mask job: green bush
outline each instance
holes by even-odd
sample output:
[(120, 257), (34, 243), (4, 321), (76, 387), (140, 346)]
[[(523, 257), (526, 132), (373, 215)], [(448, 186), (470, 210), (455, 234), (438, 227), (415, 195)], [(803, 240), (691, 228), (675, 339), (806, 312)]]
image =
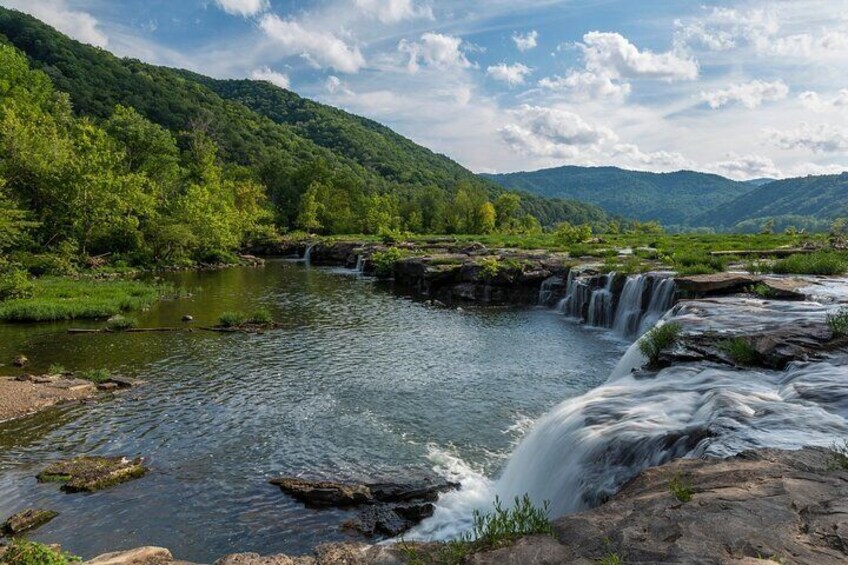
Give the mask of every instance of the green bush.
[(2, 558), (7, 565), (66, 565), (76, 562), (81, 562), (81, 559), (68, 553), (56, 551), (43, 544), (29, 541), (22, 538), (14, 538)]
[(720, 349), (726, 353), (736, 364), (741, 365), (750, 366), (757, 365), (761, 360), (762, 356), (746, 339), (738, 337), (725, 340), (719, 343)]
[(83, 371), (79, 373), (80, 378), (99, 384), (108, 381), (112, 377), (111, 372), (106, 369), (95, 369)]
[(749, 288), (749, 291), (753, 294), (761, 298), (768, 299), (775, 298), (776, 294), (772, 288), (765, 284), (761, 283), (757, 283)]
[(831, 470), (848, 470), (848, 439), (841, 444), (834, 443), (831, 447), (831, 460), (829, 466)]
[(198, 258), (200, 262), (212, 265), (234, 265), (240, 262), (238, 256), (228, 251), (217, 249), (216, 249), (203, 252)]
[(62, 365), (58, 363), (55, 363), (50, 365), (48, 369), (48, 374), (53, 375), (57, 375), (62, 374), (66, 372), (66, 368)]
[(834, 337), (838, 338), (843, 337), (848, 337), (848, 307), (843, 306), (838, 311), (828, 314), (826, 318), (826, 323), (831, 330)]
[(268, 325), (273, 323), (273, 317), (270, 311), (264, 308), (256, 309), (248, 318), (248, 323), (260, 325)]
[(678, 273), (684, 276), (700, 274), (710, 274), (725, 271), (727, 264), (727, 259), (719, 256), (714, 256), (705, 251), (679, 251), (673, 255), (673, 264)]
[(669, 482), (669, 489), (673, 496), (679, 501), (685, 503), (691, 501), (693, 495), (691, 481), (679, 472), (678, 471)]
[(848, 269), (848, 262), (843, 255), (835, 252), (826, 252), (822, 251), (808, 254), (795, 254), (783, 259), (777, 261), (773, 267), (773, 272), (779, 274), (797, 274), (820, 275), (824, 276), (831, 275), (843, 275)]
[(597, 560), (597, 565), (622, 565), (624, 562), (622, 557), (617, 553), (610, 553)]
[(497, 277), (502, 268), (500, 261), (494, 257), (487, 257), (482, 259), (477, 263), (480, 268), (480, 273), (484, 280), (491, 280)]
[(229, 328), (238, 327), (244, 325), (248, 320), (248, 316), (240, 312), (225, 312), (218, 319), (220, 327)]
[(138, 322), (137, 318), (120, 315), (116, 315), (108, 319), (106, 323), (106, 328), (110, 331), (117, 332), (129, 330), (138, 326)]
[(654, 367), (658, 365), (661, 354), (675, 345), (682, 331), (680, 324), (675, 322), (671, 322), (656, 326), (649, 331), (639, 340), (638, 345), (641, 352), (648, 360), (649, 366)]
[(374, 266), (376, 276), (383, 278), (387, 278), (393, 275), (394, 264), (405, 258), (408, 254), (406, 251), (396, 247), (390, 247), (383, 251), (377, 251), (372, 255), (371, 260)]
[(20, 262), (31, 275), (39, 277), (44, 276), (70, 276), (76, 274), (78, 271), (77, 267), (68, 255), (48, 253), (42, 254), (20, 254)]
[(34, 285), (27, 275), (26, 271), (21, 270), (14, 267), (8, 267), (0, 271), (0, 300), (25, 299), (31, 297), (33, 293)]
[(592, 228), (588, 224), (574, 225), (568, 222), (561, 222), (555, 228), (554, 235), (556, 240), (559, 245), (567, 246), (569, 245), (583, 243), (592, 238)]
[(545, 502), (542, 508), (535, 507), (527, 494), (522, 498), (516, 497), (512, 508), (504, 509), (499, 498), (495, 497), (494, 512), (485, 514), (475, 511), (474, 516), (473, 539), (477, 542), (490, 547), (496, 547), (501, 546), (525, 535), (544, 534), (552, 534), (552, 527), (549, 520), (549, 503)]

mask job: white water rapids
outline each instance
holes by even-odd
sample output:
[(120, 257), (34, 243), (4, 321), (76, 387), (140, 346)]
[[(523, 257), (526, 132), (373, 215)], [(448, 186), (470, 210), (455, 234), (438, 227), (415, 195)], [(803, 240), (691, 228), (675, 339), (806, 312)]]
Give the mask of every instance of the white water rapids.
[[(441, 497), (433, 517), (423, 522), (408, 538), (446, 539), (468, 530), (473, 510), (489, 511), (496, 496), (508, 502), (527, 493), (537, 505), (549, 500), (552, 518), (598, 505), (645, 468), (683, 457), (730, 456), (747, 449), (770, 447), (791, 449), (809, 445), (829, 446), (848, 438), (848, 362), (844, 354), (813, 362), (791, 364), (783, 371), (743, 369), (701, 361), (675, 365), (654, 373), (633, 373), (644, 361), (636, 343), (627, 352), (606, 383), (578, 397), (568, 399), (540, 418), (514, 451), (498, 479), (489, 480), (446, 452), (433, 452), (433, 460), (440, 471), (463, 484), (463, 489)], [(730, 336), (762, 332), (785, 325), (821, 324), (833, 306), (814, 302), (787, 302), (734, 298), (686, 301), (672, 309), (661, 323), (673, 318), (689, 334), (713, 332)], [(624, 290), (631, 298), (619, 301), (629, 329), (657, 319), (656, 305), (634, 310), (640, 280), (632, 278)], [(586, 300), (585, 291), (570, 281), (565, 314), (571, 314), (575, 300)], [(654, 295), (673, 292), (661, 284), (655, 286)]]

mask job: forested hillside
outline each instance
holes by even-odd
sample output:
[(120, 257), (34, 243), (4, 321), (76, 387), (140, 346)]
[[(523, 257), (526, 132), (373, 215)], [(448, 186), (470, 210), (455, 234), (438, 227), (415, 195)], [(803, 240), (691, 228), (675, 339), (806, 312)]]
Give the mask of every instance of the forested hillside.
[(284, 230), (300, 229), (321, 233), (376, 233), (387, 229), (440, 233), (478, 233), (495, 229), (533, 230), (562, 221), (603, 225), (608, 218), (600, 208), (578, 202), (544, 199), (531, 195), (503, 198), (504, 190), (493, 183), (483, 180), (444, 156), (436, 155), (374, 122), (306, 100), (267, 83), (251, 81), (214, 81), (189, 72), (148, 65), (136, 60), (119, 59), (105, 51), (73, 41), (35, 19), (15, 11), (0, 9), (0, 39), (25, 52), (32, 67), (45, 72), (59, 91), (68, 93), (75, 116), (88, 117), (96, 124), (111, 119), (117, 106), (134, 109), (143, 118), (169, 131), (182, 153), (190, 148), (192, 139), (202, 136), (217, 146), (216, 164), (235, 175), (260, 185), (268, 199), (277, 226)]
[(645, 221), (656, 220), (667, 226), (684, 226), (701, 227), (691, 220), (705, 210), (718, 207), (754, 190), (756, 186), (730, 180), (717, 175), (687, 171), (668, 173), (655, 173), (625, 170), (614, 167), (588, 167), (567, 166), (537, 171), (484, 176), (509, 189), (526, 190), (545, 197), (571, 198), (596, 204), (608, 212)]

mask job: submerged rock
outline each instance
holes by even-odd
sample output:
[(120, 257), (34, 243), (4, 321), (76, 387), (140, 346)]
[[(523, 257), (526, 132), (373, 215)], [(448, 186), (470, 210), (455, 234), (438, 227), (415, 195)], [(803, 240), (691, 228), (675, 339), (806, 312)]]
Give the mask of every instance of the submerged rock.
[(28, 509), (21, 512), (16, 513), (5, 521), (0, 529), (3, 533), (10, 536), (14, 536), (39, 527), (47, 523), (59, 514), (53, 511), (40, 509)]
[(135, 479), (139, 478), (147, 473), (148, 469), (144, 466), (142, 458), (130, 459), (122, 457), (78, 457), (53, 463), (38, 475), (37, 479), (42, 482), (58, 482), (63, 483), (62, 489), (68, 492), (92, 492)]

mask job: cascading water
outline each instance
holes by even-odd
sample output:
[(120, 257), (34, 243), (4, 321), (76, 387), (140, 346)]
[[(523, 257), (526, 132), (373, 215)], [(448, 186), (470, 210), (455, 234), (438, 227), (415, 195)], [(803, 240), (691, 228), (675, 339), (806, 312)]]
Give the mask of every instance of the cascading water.
[[(767, 447), (794, 449), (809, 445), (829, 446), (848, 436), (848, 355), (843, 353), (824, 360), (791, 363), (784, 371), (734, 368), (705, 361), (677, 364), (654, 373), (633, 373), (645, 362), (635, 342), (604, 384), (579, 397), (568, 399), (541, 418), (512, 454), (499, 479), (493, 481), (471, 474), (472, 491), (451, 493), (440, 498), (435, 514), (415, 530), (413, 538), (446, 538), (468, 529), (468, 518), (474, 509), (487, 510), (496, 495), (506, 502), (528, 493), (537, 505), (549, 500), (553, 517), (598, 505), (643, 469), (681, 457), (730, 456), (747, 449)], [(823, 325), (830, 306), (807, 302), (782, 302), (730, 298), (687, 302), (672, 309), (659, 324), (671, 319), (683, 325), (685, 333), (719, 332), (731, 336), (810, 321)], [(673, 298), (673, 280), (656, 280), (644, 320)]]
[(673, 278), (669, 277), (655, 279), (649, 303), (647, 309), (641, 318), (638, 331), (639, 335), (643, 334), (656, 324), (661, 318), (673, 305), (676, 290), (676, 286)]
[(635, 334), (638, 330), (643, 311), (643, 298), (647, 285), (651, 283), (651, 278), (641, 275), (636, 275), (627, 278), (623, 288), (615, 315), (614, 330), (619, 334), (623, 336), (630, 336)]
[(542, 282), (537, 301), (538, 306), (547, 306), (552, 298), (554, 288), (561, 285), (563, 281), (558, 277), (550, 277)]
[(613, 307), (614, 301), (613, 287), (616, 277), (616, 273), (612, 272), (606, 276), (606, 282), (602, 288), (594, 290), (591, 295), (588, 312), (587, 323), (592, 326), (608, 328), (612, 326), (614, 319), (614, 311)]
[(303, 260), (306, 265), (311, 265), (311, 258), (313, 249), (315, 245), (314, 244), (310, 244), (306, 249), (304, 255)]
[(360, 255), (357, 255), (356, 271), (360, 275), (364, 273), (365, 264), (365, 260), (364, 256)]

